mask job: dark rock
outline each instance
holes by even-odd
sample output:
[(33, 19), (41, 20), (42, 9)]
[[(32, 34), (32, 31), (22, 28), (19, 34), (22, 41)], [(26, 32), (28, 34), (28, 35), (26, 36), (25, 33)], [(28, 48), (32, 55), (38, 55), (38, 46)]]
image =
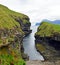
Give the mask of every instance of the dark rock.
[(26, 54), (22, 53), (22, 57), (25, 61), (29, 60), (29, 56)]
[(44, 55), (45, 60), (53, 61), (58, 60), (60, 60), (60, 53), (59, 55), (60, 51), (60, 41), (56, 39), (53, 37), (54, 38), (50, 37), (40, 37), (37, 35), (35, 35), (35, 43), (37, 44), (38, 43), (43, 45), (46, 49), (43, 53), (42, 51), (40, 52), (40, 51), (37, 47), (36, 45), (37, 52), (38, 51), (41, 53), (42, 53), (43, 57)]

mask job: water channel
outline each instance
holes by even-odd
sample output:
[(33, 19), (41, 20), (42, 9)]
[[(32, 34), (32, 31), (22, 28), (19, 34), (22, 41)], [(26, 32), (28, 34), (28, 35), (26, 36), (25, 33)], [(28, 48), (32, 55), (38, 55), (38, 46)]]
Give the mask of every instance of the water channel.
[(38, 26), (31, 26), (32, 32), (32, 33), (28, 35), (28, 36), (23, 39), (23, 41), (24, 53), (28, 54), (29, 58), (29, 60), (44, 60), (43, 56), (38, 52), (37, 51), (35, 47), (35, 41), (34, 34), (36, 33), (37, 29)]

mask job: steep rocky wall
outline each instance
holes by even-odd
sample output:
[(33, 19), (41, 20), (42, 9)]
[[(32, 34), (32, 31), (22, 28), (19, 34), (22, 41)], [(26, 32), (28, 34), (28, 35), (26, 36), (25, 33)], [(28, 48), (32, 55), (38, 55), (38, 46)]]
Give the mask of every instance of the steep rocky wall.
[[(31, 30), (30, 29), (31, 23), (29, 21), (29, 16), (28, 18), (24, 18), (22, 21), (22, 19), (18, 18), (14, 18), (20, 25), (23, 32), (24, 30), (25, 35), (27, 35), (31, 33), (33, 31)], [(23, 23), (23, 20), (25, 20), (27, 21), (27, 23)]]
[(59, 42), (55, 41), (48, 39), (50, 40), (43, 38), (36, 39), (35, 37), (36, 41), (35, 39), (36, 47), (37, 51), (41, 53), (43, 56), (45, 60), (52, 61), (60, 60), (60, 51), (59, 48), (60, 50)]
[[(38, 29), (35, 35), (35, 43), (36, 43), (36, 48), (38, 52), (40, 52), (44, 56), (45, 60), (48, 60), (48, 61), (56, 61), (56, 60), (60, 60), (60, 33), (56, 30), (57, 28), (55, 29), (55, 24), (47, 23), (47, 22), (46, 23), (45, 22), (42, 22), (38, 28)], [(53, 26), (54, 28), (52, 32), (52, 28), (49, 27)], [(59, 25), (56, 25), (56, 27)], [(58, 28), (59, 28), (59, 27)], [(60, 30), (60, 29), (59, 30)]]

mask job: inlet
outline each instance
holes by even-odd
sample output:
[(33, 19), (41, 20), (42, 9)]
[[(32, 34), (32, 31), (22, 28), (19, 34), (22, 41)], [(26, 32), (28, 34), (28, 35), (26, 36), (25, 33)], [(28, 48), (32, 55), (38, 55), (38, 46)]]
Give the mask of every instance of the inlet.
[(28, 36), (23, 39), (23, 41), (24, 53), (28, 55), (29, 56), (29, 60), (44, 60), (43, 56), (38, 52), (37, 51), (35, 47), (35, 41), (34, 34), (36, 33), (38, 26), (31, 26), (32, 32), (32, 33), (28, 35)]

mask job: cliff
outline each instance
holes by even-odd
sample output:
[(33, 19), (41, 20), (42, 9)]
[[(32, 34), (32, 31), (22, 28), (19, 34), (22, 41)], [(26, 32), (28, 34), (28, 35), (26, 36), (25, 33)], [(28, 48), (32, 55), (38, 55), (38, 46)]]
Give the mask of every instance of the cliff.
[(38, 28), (37, 32), (35, 33), (35, 37), (36, 41), (35, 39), (36, 45), (37, 51), (38, 51), (44, 56), (45, 60), (53, 61), (60, 60), (60, 54), (59, 56), (60, 52), (60, 25), (58, 24), (54, 24), (47, 22), (45, 22), (43, 21)]
[(54, 24), (47, 22), (42, 22), (38, 28), (37, 33), (35, 33), (41, 37), (45, 37), (43, 36), (48, 37), (52, 37), (50, 36), (54, 35), (54, 33), (58, 33), (56, 34), (60, 33), (60, 25), (56, 24)]
[(0, 65), (9, 65), (7, 64), (14, 65), (23, 65), (24, 64), (25, 65), (25, 63), (23, 59), (22, 58), (23, 51), (24, 51), (22, 42), (23, 38), (23, 36), (30, 33), (31, 32), (30, 28), (31, 24), (29, 21), (29, 17), (21, 13), (16, 12), (11, 10), (7, 7), (0, 4)]

